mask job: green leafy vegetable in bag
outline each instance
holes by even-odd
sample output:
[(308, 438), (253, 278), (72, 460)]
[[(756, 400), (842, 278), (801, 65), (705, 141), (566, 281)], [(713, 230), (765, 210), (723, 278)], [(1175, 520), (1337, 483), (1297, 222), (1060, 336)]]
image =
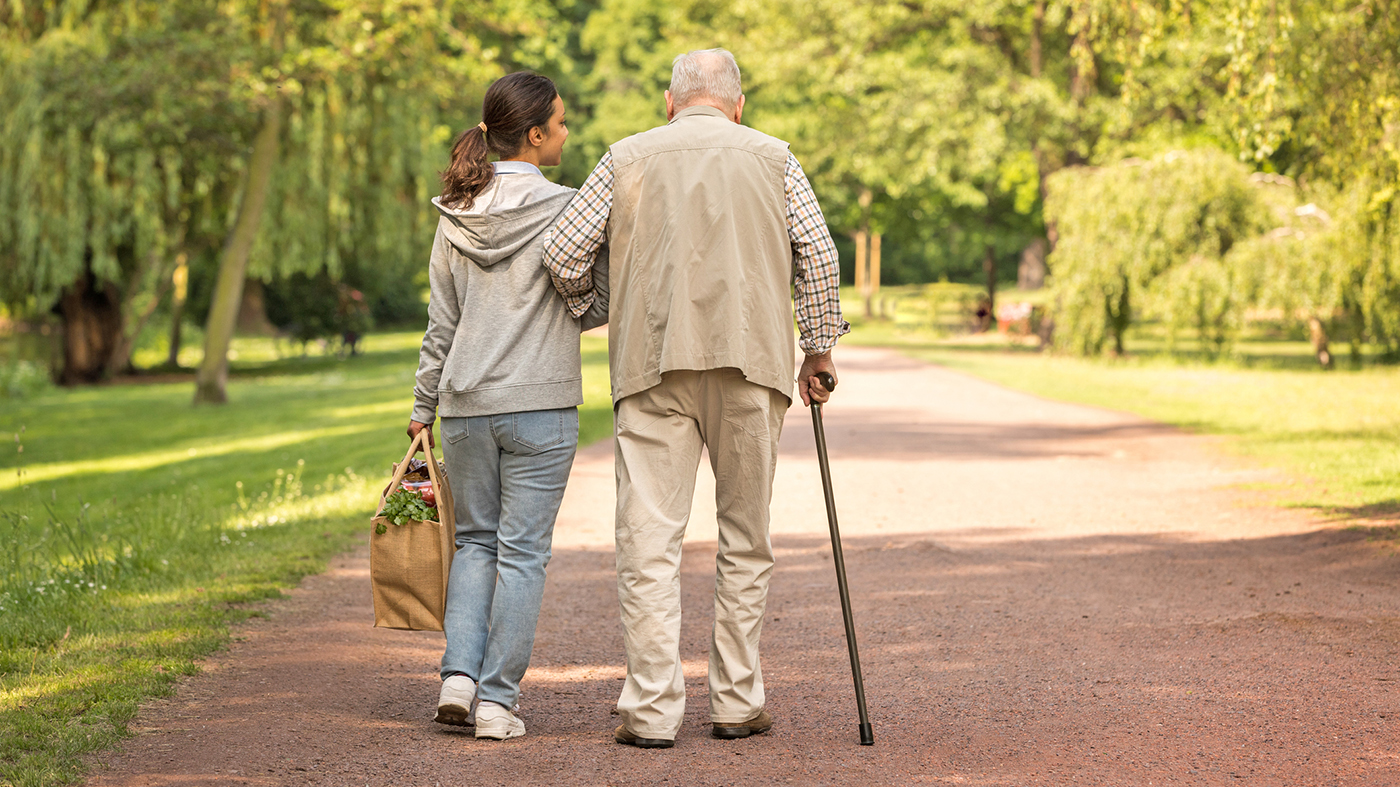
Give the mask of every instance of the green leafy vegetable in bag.
[[(405, 489), (400, 488), (388, 496), (379, 515), (396, 525), (401, 526), (406, 524), (410, 521), (435, 521), (437, 517), (437, 511), (426, 504), (418, 494)], [(385, 532), (376, 527), (376, 533)]]

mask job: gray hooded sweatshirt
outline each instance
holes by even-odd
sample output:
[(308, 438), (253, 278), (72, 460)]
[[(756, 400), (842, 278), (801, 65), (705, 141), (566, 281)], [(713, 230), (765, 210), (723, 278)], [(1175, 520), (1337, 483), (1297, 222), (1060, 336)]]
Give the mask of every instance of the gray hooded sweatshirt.
[(541, 259), (544, 237), (575, 194), (575, 190), (549, 182), (534, 166), (519, 162), (497, 162), (496, 175), (468, 210), (453, 208), (433, 199), (441, 214), (429, 265), (430, 295), (427, 327), (420, 352), (412, 420), (431, 425), (436, 416), (461, 417), (572, 407), (583, 404), (579, 332), (607, 322), (607, 277), (605, 259), (593, 271), (601, 303), (575, 319), (554, 287)]

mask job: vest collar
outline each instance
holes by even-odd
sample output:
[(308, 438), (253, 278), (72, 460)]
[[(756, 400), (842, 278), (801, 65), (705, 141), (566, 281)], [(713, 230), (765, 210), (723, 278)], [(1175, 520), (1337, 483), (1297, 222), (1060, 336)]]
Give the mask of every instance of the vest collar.
[(721, 110), (712, 106), (704, 105), (694, 105), (685, 108), (676, 113), (668, 125), (673, 124), (677, 121), (687, 117), (704, 115), (723, 119), (732, 122), (732, 119)]

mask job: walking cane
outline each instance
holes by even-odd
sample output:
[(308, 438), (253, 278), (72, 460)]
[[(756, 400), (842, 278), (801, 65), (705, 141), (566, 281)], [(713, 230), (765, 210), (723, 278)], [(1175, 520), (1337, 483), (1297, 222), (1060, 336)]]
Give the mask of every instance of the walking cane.
[[(821, 411), (822, 405), (814, 401), (810, 404), (829, 526), (841, 605), (858, 709), (860, 744), (865, 746), (874, 745), (873, 730), (868, 716), (843, 554), (840, 538)], [(818, 372), (816, 378), (828, 392), (834, 391), (836, 384), (834, 377), (826, 372)]]

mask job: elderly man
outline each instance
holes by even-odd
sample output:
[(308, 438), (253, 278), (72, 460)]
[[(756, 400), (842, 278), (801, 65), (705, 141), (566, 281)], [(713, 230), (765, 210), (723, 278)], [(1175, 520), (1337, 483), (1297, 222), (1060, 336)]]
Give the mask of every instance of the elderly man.
[(769, 512), (780, 430), (793, 390), (793, 301), (805, 356), (796, 383), (804, 403), (828, 400), (815, 375), (835, 371), (829, 351), (849, 327), (839, 312), (837, 253), (810, 185), (786, 143), (740, 125), (744, 106), (739, 70), (731, 53), (716, 49), (688, 53), (675, 58), (670, 90), (665, 93), (668, 125), (626, 138), (605, 154), (545, 244), (545, 264), (575, 315), (592, 303), (592, 263), (604, 243), (610, 249), (611, 285), (609, 345), (615, 418), (617, 491), (616, 530), (618, 586), (627, 657), (627, 676), (617, 707), (623, 721), (614, 734), (618, 742), (646, 748), (670, 748), (682, 721), (685, 696), (680, 653), (680, 557), (702, 446), (707, 448), (716, 480), (718, 543), (714, 622), (708, 672), (712, 733), (717, 738), (741, 738), (770, 729), (759, 659), (759, 642), (773, 560), (769, 536)]

